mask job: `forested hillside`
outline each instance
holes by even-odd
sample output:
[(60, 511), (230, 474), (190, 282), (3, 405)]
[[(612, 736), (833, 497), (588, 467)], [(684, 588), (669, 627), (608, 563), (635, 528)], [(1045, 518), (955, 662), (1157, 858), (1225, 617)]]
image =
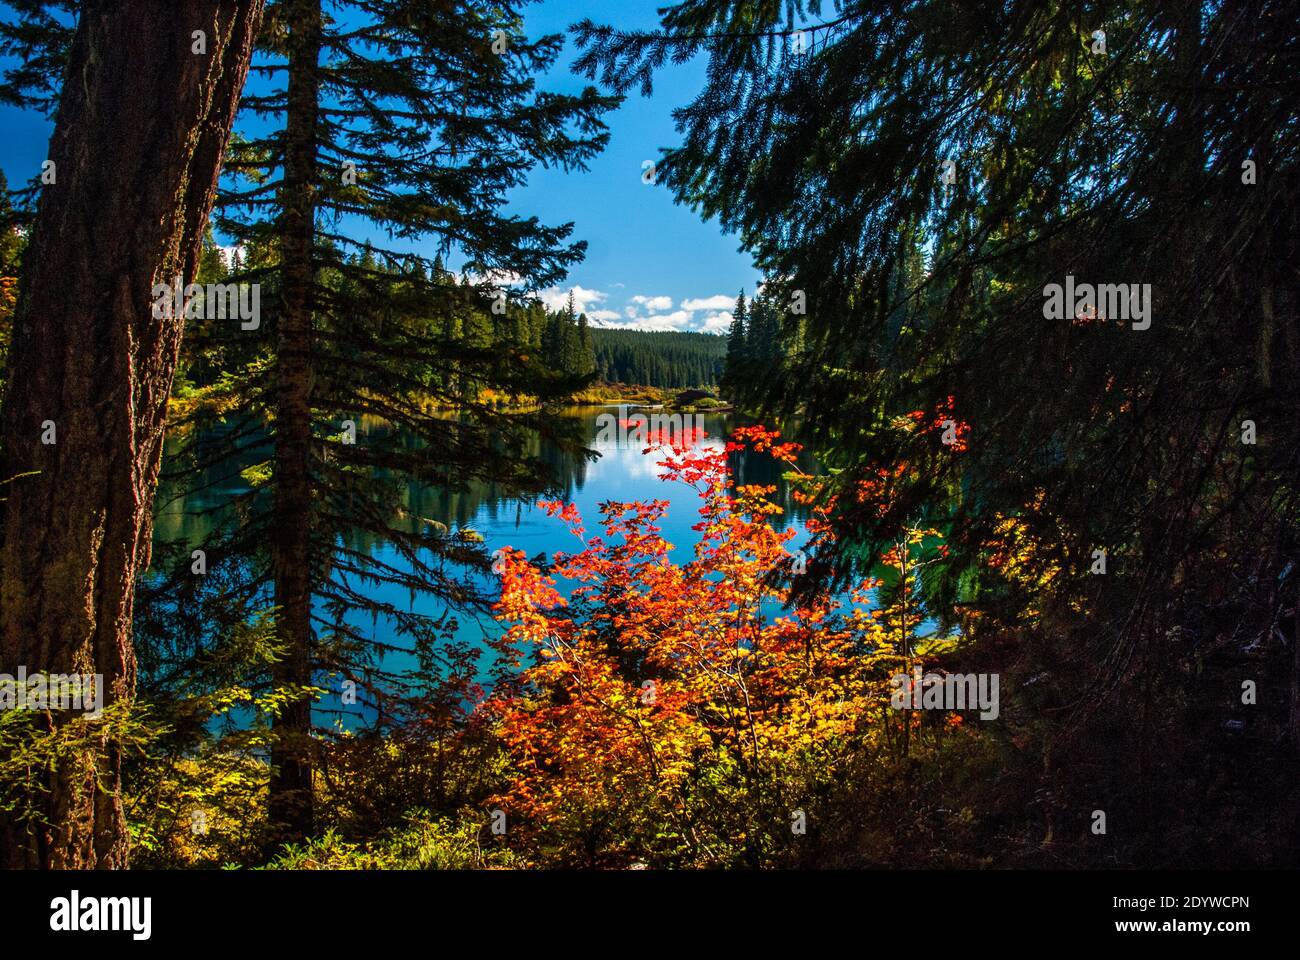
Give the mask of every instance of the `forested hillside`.
[(668, 388), (715, 387), (721, 378), (727, 350), (727, 340), (716, 335), (685, 332), (648, 332), (629, 330), (592, 328), (597, 375), (602, 381)]

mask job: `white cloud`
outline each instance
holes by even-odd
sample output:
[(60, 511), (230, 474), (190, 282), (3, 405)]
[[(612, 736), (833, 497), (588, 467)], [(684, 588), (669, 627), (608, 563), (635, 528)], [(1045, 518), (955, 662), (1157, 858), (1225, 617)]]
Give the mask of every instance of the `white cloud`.
[(721, 294), (704, 298), (692, 299), (686, 299), (681, 302), (681, 309), (691, 311), (708, 310), (715, 311), (728, 310), (732, 308), (735, 302), (734, 298)]
[(591, 305), (602, 302), (608, 298), (608, 294), (598, 290), (585, 288), (579, 285), (571, 288), (551, 288), (540, 292), (537, 297), (551, 310), (561, 310), (566, 308), (570, 292), (572, 292), (576, 310), (580, 313), (586, 312), (591, 317)]
[[(724, 334), (729, 330), (733, 317), (731, 312), (734, 302), (730, 296), (720, 294), (712, 296), (682, 299), (676, 310), (672, 296), (632, 294), (624, 301), (621, 312), (609, 303), (610, 295), (603, 291), (576, 286), (572, 288), (577, 311), (585, 313), (593, 324), (604, 328), (650, 331), (682, 331)], [(553, 288), (539, 293), (539, 299), (553, 310), (565, 309), (569, 293), (569, 288)]]
[(621, 329), (662, 332), (681, 331), (691, 331), (693, 315), (690, 311), (678, 311), (666, 314), (658, 314), (642, 317), (634, 317), (623, 322), (613, 323), (602, 323), (604, 327)]
[(629, 303), (642, 307), (649, 311), (664, 311), (671, 310), (673, 305), (673, 301), (671, 297), (665, 296), (653, 296), (635, 295), (629, 298)]
[(665, 314), (657, 314), (635, 320), (625, 325), (627, 328), (651, 331), (676, 331), (689, 329), (693, 318), (692, 312), (679, 310)]
[(705, 318), (700, 328), (701, 332), (712, 333), (724, 333), (728, 332), (733, 320), (732, 312), (726, 311), (714, 313)]

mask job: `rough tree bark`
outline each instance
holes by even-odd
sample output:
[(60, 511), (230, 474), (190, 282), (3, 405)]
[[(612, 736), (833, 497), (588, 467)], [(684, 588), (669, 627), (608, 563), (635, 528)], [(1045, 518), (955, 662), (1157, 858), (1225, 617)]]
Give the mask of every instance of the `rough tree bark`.
[[(131, 699), (136, 679), (131, 628), (135, 580), (149, 564), (151, 509), (161, 455), (167, 401), (182, 334), (183, 320), (153, 318), (151, 288), (179, 275), (192, 280), (238, 100), (249, 67), (264, 0), (88, 0), (82, 6), (49, 153), (56, 179), (43, 190), (25, 261), (15, 315), (5, 404), (0, 416), (0, 480), (35, 471), (6, 485), (0, 505), (0, 670), (103, 674), (106, 703)], [(47, 823), (0, 822), (0, 860), (10, 867), (113, 868), (125, 866), (130, 848), (120, 796), (120, 751), (108, 740), (67, 760), (47, 776), (41, 812)], [(68, 721), (67, 710), (44, 715), (50, 726)], [(42, 443), (44, 422), (54, 423), (54, 444)], [(205, 52), (195, 53), (201, 31)]]
[[(285, 149), (280, 232), (284, 293), (278, 320), (276, 413), (274, 463), (275, 479), (274, 530), (271, 547), (277, 609), (277, 638), (285, 647), (285, 656), (277, 663), (274, 679), (278, 685), (307, 686), (312, 680), (313, 505), (312, 500), (312, 322), (314, 299), (315, 178), (322, 18), (320, 0), (290, 0), (285, 11), (289, 40)], [(311, 833), (313, 822), (311, 700), (307, 696), (293, 698), (275, 719), (268, 815), (274, 843), (300, 840)]]

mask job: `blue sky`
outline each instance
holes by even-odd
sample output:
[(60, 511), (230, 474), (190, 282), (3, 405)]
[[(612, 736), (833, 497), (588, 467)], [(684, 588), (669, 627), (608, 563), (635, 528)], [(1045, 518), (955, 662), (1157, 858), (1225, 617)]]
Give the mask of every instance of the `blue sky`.
[[(657, 78), (652, 98), (632, 93), (618, 110), (606, 116), (611, 135), (609, 147), (591, 163), (589, 173), (535, 172), (528, 187), (515, 192), (511, 199), (520, 212), (533, 212), (546, 222), (573, 221), (575, 237), (588, 240), (587, 260), (572, 271), (569, 280), (588, 315), (607, 326), (625, 325), (648, 329), (725, 330), (736, 295), (742, 287), (751, 296), (760, 277), (747, 254), (739, 253), (737, 238), (722, 233), (715, 222), (704, 223), (691, 210), (674, 204), (665, 188), (642, 183), (642, 163), (659, 158), (660, 149), (680, 142), (671, 117), (672, 108), (687, 104), (704, 85), (704, 62), (700, 58), (681, 66), (667, 65)], [(665, 0), (543, 0), (525, 11), (526, 34), (559, 32), (585, 17), (620, 27), (652, 29), (657, 23), (656, 10)], [(571, 38), (566, 38), (565, 52), (545, 83), (562, 92), (578, 91), (587, 81), (572, 75), (569, 66), (578, 53)], [(554, 290), (546, 298), (565, 296)]]
[[(663, 330), (705, 330), (723, 333), (730, 322), (730, 310), (740, 288), (750, 295), (761, 278), (747, 255), (738, 251), (738, 240), (673, 203), (665, 187), (642, 183), (643, 162), (658, 159), (661, 149), (680, 142), (671, 118), (672, 108), (688, 103), (703, 86), (705, 64), (698, 58), (693, 63), (663, 68), (650, 99), (634, 94), (606, 117), (611, 136), (608, 148), (590, 163), (587, 173), (536, 169), (526, 187), (510, 192), (507, 209), (525, 216), (534, 215), (547, 223), (574, 222), (574, 238), (588, 241), (587, 259), (572, 271), (566, 285), (539, 293), (551, 306), (562, 306), (571, 288), (579, 305), (597, 325)], [(566, 33), (565, 49), (554, 69), (538, 83), (544, 89), (573, 93), (588, 84), (568, 69), (578, 53), (565, 28), (585, 17), (625, 28), (654, 28), (661, 0), (546, 0), (524, 7), (525, 34)], [(0, 106), (0, 164), (13, 187), (27, 182), (39, 169), (46, 152), (51, 126), (37, 114)]]

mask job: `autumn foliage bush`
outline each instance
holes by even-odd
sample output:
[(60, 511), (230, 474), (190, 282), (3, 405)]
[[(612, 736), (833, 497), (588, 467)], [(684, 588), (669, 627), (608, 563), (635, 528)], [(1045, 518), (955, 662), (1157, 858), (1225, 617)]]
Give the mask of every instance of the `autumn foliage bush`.
[(844, 596), (816, 592), (794, 603), (797, 569), (787, 548), (796, 531), (775, 528), (774, 487), (734, 486), (728, 473), (728, 454), (745, 446), (789, 464), (799, 499), (816, 505), (808, 525), (815, 542), (832, 535), (818, 517), (826, 508), (820, 481), (795, 468), (797, 445), (781, 443), (775, 431), (743, 427), (725, 447), (653, 445), (665, 481), (689, 484), (699, 495), (699, 541), (689, 562), (674, 563), (661, 528), (667, 501), (603, 503), (598, 533), (589, 533), (574, 504), (543, 503), (549, 514), (569, 526), (580, 548), (543, 568), (514, 550), (504, 553), (498, 618), (509, 625), (499, 644), (509, 669), (484, 705), (509, 756), (505, 787), (491, 800), (510, 818), (510, 844), (539, 864), (579, 866), (775, 866), (806, 863), (820, 836), (845, 829), (839, 782), (850, 768), (897, 772), (928, 754), (980, 736), (959, 713), (932, 714), (891, 709), (889, 678), (952, 650), (959, 637), (925, 635), (928, 622), (918, 598), (920, 570), (936, 556), (937, 531), (911, 529), (885, 558), (878, 573)]

